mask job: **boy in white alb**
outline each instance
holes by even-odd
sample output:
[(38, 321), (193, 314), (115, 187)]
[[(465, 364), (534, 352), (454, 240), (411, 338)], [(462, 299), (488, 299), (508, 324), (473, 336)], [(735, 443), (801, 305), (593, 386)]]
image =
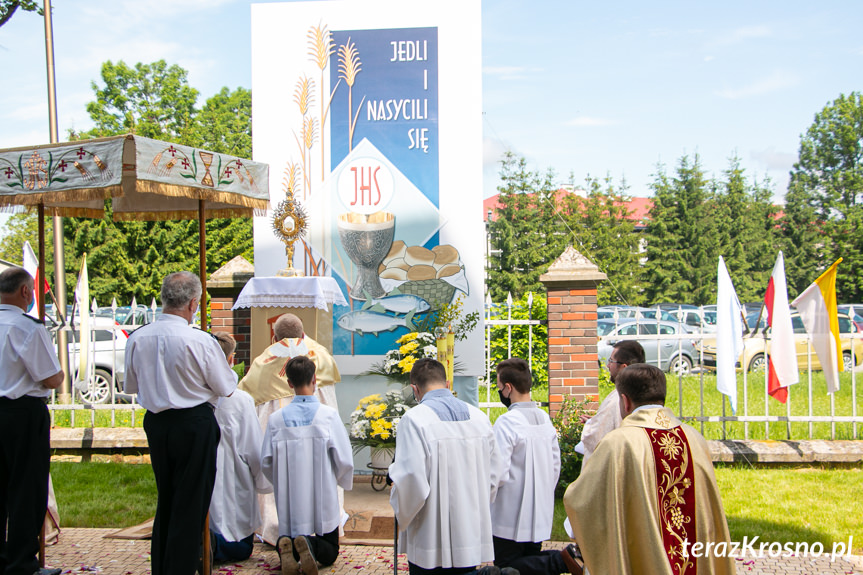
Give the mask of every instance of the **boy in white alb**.
[(502, 402), (509, 410), (497, 419), (493, 427), (502, 462), (496, 498), (492, 503), (491, 510), (495, 565), (501, 568), (514, 568), (522, 575), (556, 575), (570, 571), (563, 555), (571, 551), (542, 551), (542, 542), (550, 537), (554, 511), (554, 494), (560, 471), (560, 454), (557, 435), (548, 415), (530, 397), (532, 378), (527, 362), (519, 358), (510, 358), (499, 363), (496, 368), (498, 392)]
[(288, 361), (286, 368), (287, 379), (295, 394), (290, 404), (270, 415), (262, 445), (262, 466), (265, 475), (273, 485), (279, 524), (278, 550), (280, 555), (282, 575), (317, 575), (317, 563), (326, 566), (332, 565), (338, 555), (338, 530), (342, 519), (339, 505), (337, 485), (348, 491), (352, 488), (353, 472), (352, 450), (346, 428), (336, 409), (321, 404), (315, 395), (315, 364), (307, 356), (297, 356)]
[[(217, 473), (210, 508), (209, 518), (213, 555), (215, 562), (230, 562), (243, 561), (251, 556), (254, 543), (254, 533), (261, 523), (257, 493), (272, 493), (272, 488), (264, 476), (261, 467), (261, 446), (263, 434), (259, 426), (253, 398), (244, 391), (237, 389), (231, 396), (221, 398), (214, 412), (221, 434), (217, 455)], [(230, 365), (237, 342), (227, 332), (213, 332), (225, 355)]]

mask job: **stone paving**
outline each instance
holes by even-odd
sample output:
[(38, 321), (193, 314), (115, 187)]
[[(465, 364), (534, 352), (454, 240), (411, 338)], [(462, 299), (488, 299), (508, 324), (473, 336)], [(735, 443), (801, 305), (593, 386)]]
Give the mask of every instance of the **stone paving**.
[[(149, 553), (150, 541), (109, 539), (104, 536), (116, 530), (112, 529), (67, 528), (62, 530), (58, 544), (46, 549), (47, 565), (63, 568), (63, 574), (150, 575)], [(737, 561), (737, 575), (778, 575), (783, 574), (806, 575), (838, 575), (863, 574), (863, 557), (851, 556), (849, 561), (842, 557), (831, 563), (829, 555), (814, 559), (798, 557), (778, 558), (751, 558)], [(387, 575), (393, 573), (393, 547), (382, 545), (342, 545), (339, 559), (333, 566), (320, 569), (321, 575)], [(278, 557), (274, 547), (257, 543), (252, 557), (243, 563), (215, 565), (213, 573), (217, 575), (276, 575), (280, 573)], [(397, 565), (398, 573), (407, 572), (407, 563), (404, 555), (399, 555)], [(563, 548), (564, 542), (546, 543), (547, 548)]]

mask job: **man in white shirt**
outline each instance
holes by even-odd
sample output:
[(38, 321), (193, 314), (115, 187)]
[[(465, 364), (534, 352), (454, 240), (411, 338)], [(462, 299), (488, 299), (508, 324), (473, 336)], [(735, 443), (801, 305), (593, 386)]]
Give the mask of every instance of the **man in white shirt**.
[(298, 356), (289, 360), (286, 366), (287, 379), (295, 394), (291, 402), (270, 416), (261, 450), (263, 472), (273, 485), (278, 517), (279, 531), (277, 546), (281, 562), (282, 575), (298, 575), (301, 566), (303, 575), (318, 575), (317, 564), (331, 566), (338, 557), (338, 531), (343, 519), (336, 486), (351, 490), (353, 478), (353, 457), (349, 437), (337, 410), (321, 403), (315, 394), (316, 383), (314, 362), (306, 356)]
[[(259, 425), (253, 399), (248, 393), (238, 389), (229, 397), (221, 398), (215, 411), (221, 434), (217, 458), (217, 473), (210, 508), (210, 522), (211, 544), (215, 563), (244, 561), (250, 557), (254, 546), (254, 532), (261, 524), (257, 493), (272, 493), (272, 487), (264, 476), (261, 467), (261, 447), (263, 434)], [(236, 346), (234, 338), (226, 332), (213, 332), (230, 366)]]
[(48, 503), (48, 480), (50, 460), (49, 428), (50, 422), (46, 401), (52, 391), (62, 384), (64, 377), (49, 335), (42, 322), (25, 314), (34, 304), (34, 280), (23, 268), (13, 267), (0, 272), (0, 527), (0, 573), (7, 575), (59, 575), (61, 569), (40, 569), (38, 558), (39, 538)]
[[(622, 420), (619, 407), (619, 396), (616, 388), (602, 401), (594, 417), (582, 416), (583, 428), (581, 441), (575, 450), (584, 454), (582, 465), (583, 468), (601, 440), (606, 434), (620, 427)], [(645, 353), (641, 344), (633, 340), (623, 340), (616, 343), (607, 362), (611, 382), (616, 383), (617, 374), (629, 365), (645, 362)]]
[(493, 428), (501, 456), (502, 465), (496, 497), (491, 507), (495, 561), (495, 566), (515, 568), (522, 575), (558, 575), (569, 571), (561, 551), (553, 550), (542, 551), (542, 542), (550, 537), (554, 512), (554, 494), (560, 470), (560, 455), (557, 434), (548, 415), (531, 400), (532, 379), (528, 363), (521, 358), (510, 358), (499, 363), (496, 368), (498, 392), (502, 402), (509, 410), (498, 418)]
[(156, 321), (135, 331), (127, 343), (125, 359), (125, 392), (137, 395), (138, 403), (147, 410), (144, 422), (158, 493), (157, 507), (151, 543), (152, 575), (192, 575), (199, 566), (201, 537), (214, 486), (217, 454), (220, 432), (213, 410), (220, 396), (229, 396), (237, 386), (237, 375), (230, 368), (218, 343), (210, 334), (190, 326), (203, 293), (199, 278), (190, 272), (176, 272), (165, 277), (161, 290), (163, 313)]
[[(474, 571), (477, 565), (494, 560), (490, 505), (496, 493), (500, 456), (489, 420), (481, 410), (455, 398), (447, 387), (445, 367), (434, 359), (422, 358), (415, 363), (410, 374), (411, 386), (419, 403), (405, 414), (398, 423), (395, 459), (389, 471), (393, 484), (390, 499), (399, 527), (399, 551), (407, 554), (410, 575), (456, 575)], [(484, 567), (485, 572), (500, 572), (497, 567)]]

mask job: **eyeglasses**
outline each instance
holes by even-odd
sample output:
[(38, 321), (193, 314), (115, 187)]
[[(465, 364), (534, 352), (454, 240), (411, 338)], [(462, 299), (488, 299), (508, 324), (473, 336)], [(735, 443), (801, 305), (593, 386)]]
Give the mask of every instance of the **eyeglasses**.
[(607, 359), (607, 364), (611, 364), (626, 365), (626, 363), (624, 362), (613, 360), (609, 359), (608, 361)]

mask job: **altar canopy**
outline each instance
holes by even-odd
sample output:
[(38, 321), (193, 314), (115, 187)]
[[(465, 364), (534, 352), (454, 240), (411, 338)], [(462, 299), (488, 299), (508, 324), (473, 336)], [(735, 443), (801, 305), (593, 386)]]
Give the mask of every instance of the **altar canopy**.
[(256, 210), (262, 215), (268, 207), (268, 165), (227, 155), (128, 134), (106, 138), (0, 150), (0, 206), (36, 206), (40, 204), (59, 216), (100, 218), (104, 211), (104, 200), (112, 198), (113, 220), (166, 220), (199, 218), (202, 200), (205, 218), (252, 216)]

